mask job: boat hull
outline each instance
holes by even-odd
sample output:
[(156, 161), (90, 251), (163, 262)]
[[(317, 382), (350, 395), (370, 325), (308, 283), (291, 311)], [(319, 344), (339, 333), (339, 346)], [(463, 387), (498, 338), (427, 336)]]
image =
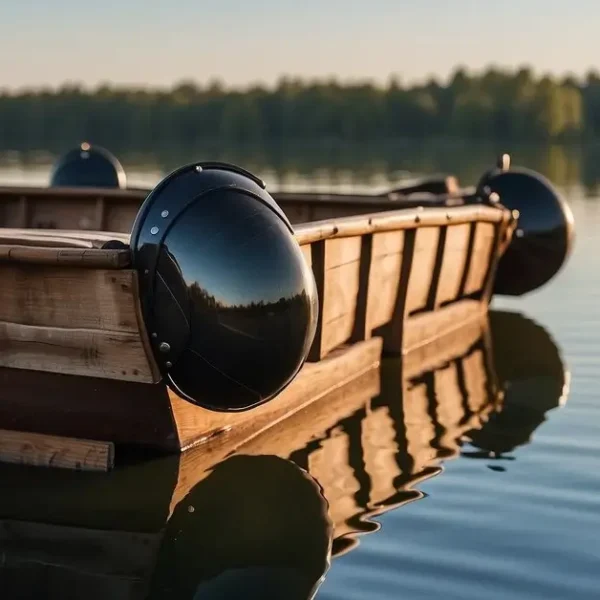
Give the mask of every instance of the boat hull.
[[(483, 205), (405, 207), (383, 211), (381, 199), (315, 201), (299, 200), (281, 203), (293, 222), (297, 242), (314, 275), (319, 297), (319, 320), (307, 363), (289, 386), (269, 404), (241, 413), (217, 413), (186, 403), (167, 388), (154, 361), (139, 306), (137, 272), (131, 267), (129, 250), (117, 247), (129, 244), (128, 228), (141, 199), (137, 192), (123, 191), (94, 198), (93, 191), (75, 190), (57, 197), (55, 189), (20, 198), (15, 212), (4, 199), (0, 233), (0, 429), (45, 435), (58, 436), (178, 452), (239, 429), (252, 436), (372, 368), (386, 354), (408, 354), (479, 318), (487, 311), (498, 261), (511, 239), (516, 225), (510, 210)], [(322, 210), (323, 220), (298, 223), (293, 202), (307, 206), (312, 217)], [(47, 465), (53, 449), (50, 442), (46, 452), (20, 459)], [(82, 230), (83, 219), (91, 219), (97, 230)], [(62, 229), (34, 229), (44, 224)], [(106, 250), (106, 241), (119, 242)], [(352, 216), (343, 215), (352, 206)]]

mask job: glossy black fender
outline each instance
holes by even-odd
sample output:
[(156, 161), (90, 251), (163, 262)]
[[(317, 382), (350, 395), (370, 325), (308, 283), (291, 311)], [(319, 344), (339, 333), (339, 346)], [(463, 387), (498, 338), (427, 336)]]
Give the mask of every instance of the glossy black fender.
[(69, 151), (58, 159), (53, 168), (50, 181), (50, 187), (99, 187), (124, 189), (126, 185), (126, 176), (123, 167), (114, 155), (104, 148), (83, 143), (76, 148)]
[(572, 249), (574, 238), (574, 221), (571, 209), (551, 183), (545, 177), (529, 169), (509, 167), (507, 157), (498, 167), (486, 173), (480, 182), (478, 187), (486, 197), (492, 192), (498, 194), (500, 204), (515, 212), (517, 219), (517, 229), (507, 249), (499, 262), (494, 285), (494, 293), (504, 295), (519, 296), (538, 288), (554, 277), (565, 263)]
[(287, 217), (266, 190), (262, 181), (246, 171), (232, 165), (220, 163), (197, 163), (182, 167), (169, 175), (149, 194), (140, 209), (132, 230), (131, 247), (134, 266), (139, 272), (142, 313), (156, 360), (169, 385), (184, 399), (206, 408), (219, 411), (237, 411), (252, 408), (271, 399), (292, 381), (306, 359), (315, 334), (318, 311), (318, 301), (314, 277), (304, 258)]

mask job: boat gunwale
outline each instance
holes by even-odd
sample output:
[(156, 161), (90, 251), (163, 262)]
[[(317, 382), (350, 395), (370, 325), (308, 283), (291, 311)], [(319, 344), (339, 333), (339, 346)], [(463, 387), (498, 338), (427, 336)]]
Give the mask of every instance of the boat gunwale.
[[(293, 226), (296, 241), (302, 246), (332, 238), (360, 236), (373, 233), (427, 227), (455, 225), (474, 222), (498, 223), (510, 219), (512, 213), (501, 206), (492, 207), (480, 204), (449, 207), (418, 207), (381, 211), (366, 214), (298, 223)], [(95, 268), (124, 268), (131, 264), (129, 249), (103, 249), (93, 245), (114, 240), (129, 244), (129, 234), (106, 231), (20, 228), (0, 228), (0, 239), (12, 237), (17, 241), (20, 236), (29, 242), (41, 241), (52, 245), (40, 245), (17, 243), (12, 244), (0, 243), (0, 262), (19, 262)], [(64, 240), (63, 246), (57, 246), (58, 240)]]
[[(299, 202), (311, 204), (325, 202), (353, 205), (360, 205), (371, 204), (375, 207), (389, 206), (390, 203), (407, 204), (406, 208), (413, 208), (419, 204), (434, 206), (439, 206), (446, 202), (454, 200), (461, 200), (476, 193), (476, 189), (473, 185), (441, 193), (424, 191), (413, 191), (403, 192), (402, 188), (395, 188), (374, 194), (355, 192), (315, 191), (290, 191), (282, 190), (270, 192), (273, 197), (277, 202), (290, 203)], [(38, 198), (57, 198), (71, 202), (88, 199), (101, 199), (117, 204), (121, 201), (139, 200), (143, 201), (153, 189), (137, 188), (120, 189), (96, 187), (49, 187), (27, 186), (0, 186), (0, 203), (15, 198), (33, 199)]]

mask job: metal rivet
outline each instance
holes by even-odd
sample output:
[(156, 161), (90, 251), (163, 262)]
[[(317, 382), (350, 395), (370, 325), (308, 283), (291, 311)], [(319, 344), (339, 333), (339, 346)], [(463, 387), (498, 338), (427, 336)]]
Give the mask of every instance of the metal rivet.
[(513, 209), (512, 212), (512, 216), (514, 219), (518, 219), (520, 217), (520, 213), (517, 209)]
[(521, 238), (524, 236), (524, 231), (521, 229), (517, 229), (516, 232), (516, 237)]
[(156, 339), (158, 336), (156, 332), (155, 332), (151, 334), (152, 336), (152, 338)]
[(159, 347), (160, 352), (164, 353), (168, 353), (170, 350), (170, 346), (168, 343), (164, 342), (162, 342)]
[(151, 228), (150, 232), (152, 235), (156, 235), (159, 231), (159, 228), (155, 226)]
[(149, 274), (149, 270), (147, 269), (144, 270), (144, 275), (148, 275)]
[(169, 361), (168, 360), (165, 364), (166, 368), (170, 368), (172, 367), (172, 363)]
[(196, 166), (195, 169), (198, 173), (202, 172), (203, 170), (204, 169), (200, 166)]
[(169, 211), (167, 210), (163, 210), (161, 213), (161, 217), (164, 218), (168, 217), (169, 215)]
[(493, 192), (489, 194), (489, 201), (493, 203), (497, 203), (500, 201), (500, 197), (497, 192)]

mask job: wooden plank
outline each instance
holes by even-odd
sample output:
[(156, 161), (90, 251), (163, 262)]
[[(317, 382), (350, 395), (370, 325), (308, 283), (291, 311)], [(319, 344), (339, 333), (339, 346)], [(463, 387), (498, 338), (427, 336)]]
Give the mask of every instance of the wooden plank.
[(443, 258), (438, 283), (435, 304), (436, 307), (448, 302), (458, 299), (460, 287), (464, 272), (467, 267), (467, 252), (470, 233), (470, 225), (467, 223), (459, 225), (452, 225), (447, 228), (443, 253)]
[(310, 357), (311, 361), (323, 359), (329, 352), (350, 339), (354, 330), (360, 283), (361, 236), (351, 237), (324, 241), (321, 246), (313, 245), (313, 250), (311, 255), (312, 265), (320, 301), (320, 308), (317, 329)]
[(299, 224), (295, 228), (295, 236), (300, 245), (322, 240), (360, 235), (385, 231), (394, 231), (422, 227), (434, 227), (445, 226), (449, 224), (456, 225), (474, 222), (483, 222), (498, 223), (507, 219), (510, 214), (508, 210), (481, 205), (469, 205), (449, 208), (434, 207), (421, 207), (378, 212), (342, 218)]
[(403, 373), (406, 378), (410, 379), (426, 371), (432, 371), (459, 356), (465, 355), (477, 343), (481, 341), (488, 332), (487, 326), (488, 316), (486, 312), (482, 312), (479, 318), (473, 318), (456, 330), (451, 330), (427, 343), (409, 350), (403, 358)]
[(311, 244), (306, 244), (300, 247), (305, 260), (308, 266), (312, 268), (312, 255)]
[(179, 447), (177, 434), (171, 413), (169, 399), (165, 384), (150, 385), (143, 383), (85, 376), (65, 375), (49, 372), (0, 368), (0, 428), (71, 437), (81, 437), (106, 441), (113, 441), (117, 444), (132, 444), (156, 448), (168, 451), (177, 451)]
[(127, 267), (131, 262), (131, 255), (129, 250), (111, 250), (80, 248), (69, 248), (37, 247), (6, 245), (0, 245), (0, 262), (23, 263), (57, 265), (72, 267), (108, 269), (121, 269)]
[(101, 471), (105, 472), (113, 468), (114, 462), (114, 444), (107, 442), (97, 441), (12, 431), (0, 429), (0, 462), (19, 464), (31, 466), (39, 466), (90, 471)]
[(437, 253), (440, 236), (440, 227), (423, 227), (416, 230), (415, 239), (415, 244), (411, 269), (407, 285), (408, 285), (405, 309), (405, 315), (409, 315), (416, 311), (426, 309), (432, 284)]
[(112, 202), (108, 203), (105, 197), (104, 218), (104, 226), (107, 231), (114, 232), (118, 232), (128, 234), (131, 232), (138, 210), (141, 204), (135, 203), (120, 203)]
[(222, 435), (226, 440), (230, 435), (240, 436), (247, 439), (261, 432), (321, 398), (335, 389), (349, 382), (379, 364), (381, 352), (382, 341), (379, 337), (372, 339), (333, 351), (324, 360), (314, 363), (306, 363), (294, 381), (273, 400), (250, 411), (238, 413), (217, 413), (197, 407), (183, 400), (170, 391), (173, 415), (177, 428), (181, 448), (185, 449)]
[(133, 333), (138, 332), (136, 305), (136, 281), (135, 272), (129, 270), (75, 269), (59, 266), (49, 266), (15, 263), (0, 265), (0, 321), (18, 324), (64, 328), (80, 328)]
[(322, 328), (321, 359), (333, 349), (350, 339), (354, 327), (360, 282), (359, 278), (360, 270), (361, 236), (331, 240), (327, 240), (325, 244), (325, 271), (324, 292), (320, 305), (323, 324)]
[(403, 351), (406, 353), (419, 346), (429, 343), (437, 338), (457, 330), (473, 319), (479, 319), (487, 308), (486, 304), (477, 300), (465, 299), (440, 308), (434, 311), (422, 313), (407, 318), (404, 325), (403, 340)]
[(0, 322), (0, 367), (52, 372), (63, 374), (105, 378), (148, 383), (156, 382), (156, 374), (147, 356), (145, 347), (139, 334), (135, 333), (107, 331), (88, 329), (70, 329), (54, 327), (43, 327), (4, 322)]
[(480, 223), (476, 225), (475, 238), (468, 276), (465, 287), (465, 295), (476, 293), (483, 289), (486, 274), (488, 270), (492, 256), (495, 228), (494, 224), (484, 223)]
[(371, 260), (368, 282), (360, 283), (368, 288), (368, 293), (365, 330), (369, 334), (373, 329), (391, 322), (397, 305), (400, 286), (407, 283), (401, 281), (403, 255), (404, 251), (405, 231), (387, 232), (375, 234), (372, 241)]

